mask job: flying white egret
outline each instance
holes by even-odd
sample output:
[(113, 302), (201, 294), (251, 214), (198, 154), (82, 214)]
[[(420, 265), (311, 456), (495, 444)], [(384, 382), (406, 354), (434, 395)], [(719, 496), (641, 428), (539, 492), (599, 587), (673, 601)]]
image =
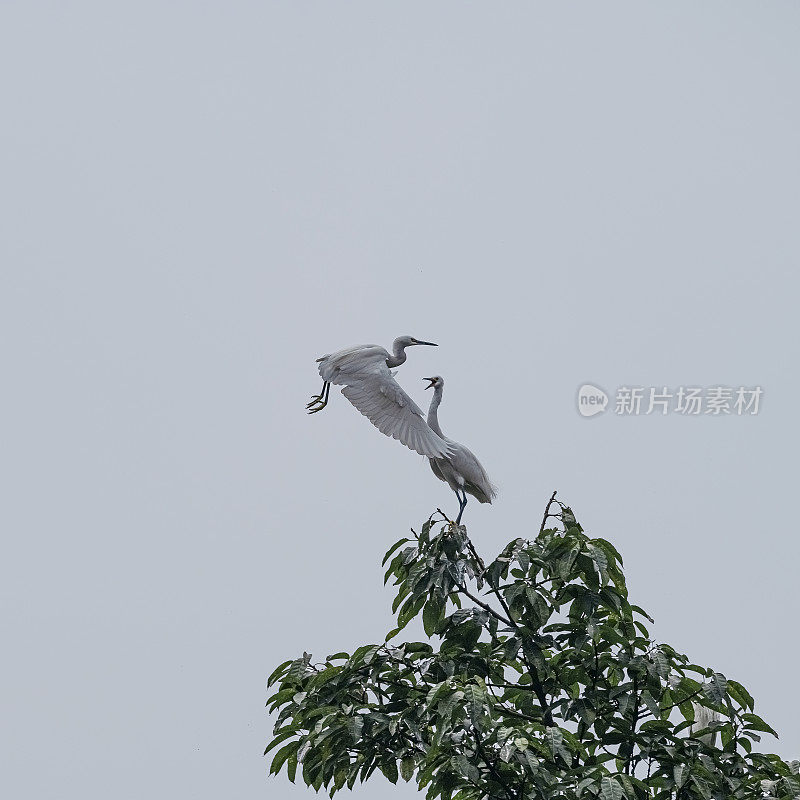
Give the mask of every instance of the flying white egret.
[(467, 502), (467, 493), (472, 495), (481, 503), (491, 503), (497, 492), (483, 467), (473, 453), (466, 447), (445, 437), (438, 422), (438, 408), (442, 399), (444, 382), (441, 375), (423, 379), (431, 382), (425, 389), (434, 388), (434, 392), (427, 418), (428, 426), (451, 447), (451, 452), (446, 457), (430, 457), (429, 462), (432, 470), (439, 479), (447, 483), (456, 494), (459, 504), (459, 512), (455, 524), (459, 524)]
[(444, 458), (450, 453), (450, 446), (425, 423), (422, 411), (396, 381), (390, 368), (399, 366), (406, 361), (405, 348), (415, 345), (438, 346), (433, 343), (422, 341), (410, 336), (402, 336), (394, 340), (392, 353), (377, 345), (361, 345), (348, 348), (317, 359), (323, 383), (322, 391), (307, 404), (310, 413), (321, 411), (327, 404), (331, 384), (343, 385), (342, 394), (385, 435), (396, 439), (411, 449), (429, 458)]

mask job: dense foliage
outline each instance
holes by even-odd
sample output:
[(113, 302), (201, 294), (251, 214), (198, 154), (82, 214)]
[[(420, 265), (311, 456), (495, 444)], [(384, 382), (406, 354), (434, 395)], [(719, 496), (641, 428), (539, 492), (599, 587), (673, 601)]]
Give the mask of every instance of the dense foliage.
[[(414, 780), (429, 798), (520, 800), (527, 798), (675, 799), (800, 798), (799, 764), (753, 750), (762, 733), (775, 734), (755, 712), (753, 699), (742, 685), (713, 670), (698, 666), (667, 644), (655, 643), (645, 624), (651, 617), (629, 601), (619, 553), (607, 540), (587, 537), (570, 510), (552, 496), (535, 539), (516, 538), (486, 567), (461, 525), (430, 519), (412, 539), (402, 539), (387, 552), (387, 576), (397, 587), (397, 625), (383, 644), (367, 645), (314, 663), (309, 655), (281, 664), (268, 680), (279, 689), (268, 701), (269, 710), (278, 711), (274, 737), (267, 750), (278, 748), (270, 766), (273, 774), (284, 768), (293, 782), (299, 767), (305, 784), (334, 793), (380, 770), (391, 782)], [(438, 639), (438, 649), (425, 642), (389, 643), (419, 613), (427, 636)]]

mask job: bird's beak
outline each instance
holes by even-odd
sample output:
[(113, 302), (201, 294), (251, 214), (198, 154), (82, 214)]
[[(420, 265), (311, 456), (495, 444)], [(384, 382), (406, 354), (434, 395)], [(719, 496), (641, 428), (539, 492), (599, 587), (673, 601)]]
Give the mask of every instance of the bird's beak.
[(419, 345), (439, 346), (438, 345), (438, 344), (425, 341), (417, 340), (418, 339), (413, 339), (414, 344)]
[(430, 381), (429, 385), (425, 387), (426, 390), (432, 388), (435, 384), (437, 379), (433, 378), (423, 378), (423, 380)]

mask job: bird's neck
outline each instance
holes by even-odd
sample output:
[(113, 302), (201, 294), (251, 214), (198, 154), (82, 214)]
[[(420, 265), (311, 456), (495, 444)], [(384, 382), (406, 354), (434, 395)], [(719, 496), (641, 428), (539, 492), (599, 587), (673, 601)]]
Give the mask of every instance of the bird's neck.
[(387, 366), (392, 367), (396, 367), (401, 365), (406, 361), (405, 346), (397, 340), (393, 343), (393, 352), (391, 356), (386, 359)]
[(441, 387), (436, 387), (434, 390), (434, 394), (428, 411), (427, 420), (429, 427), (441, 438), (445, 438), (440, 427), (438, 419), (438, 408), (442, 399), (442, 391)]

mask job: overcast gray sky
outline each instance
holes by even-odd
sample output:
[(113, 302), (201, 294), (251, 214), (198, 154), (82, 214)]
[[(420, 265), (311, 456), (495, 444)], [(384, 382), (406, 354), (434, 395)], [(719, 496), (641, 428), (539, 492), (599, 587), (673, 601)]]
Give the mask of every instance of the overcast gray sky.
[[(378, 561), (387, 547), (440, 505), (454, 511), (456, 499), (419, 456), (380, 435), (336, 392), (324, 413), (308, 418), (303, 405), (319, 387), (314, 358), (344, 346), (409, 334), (441, 344), (412, 351), (398, 378), (418, 402), (427, 403), (421, 377), (439, 373), (448, 381), (440, 417), (445, 432), (475, 450), (502, 491), (495, 506), (470, 505), (464, 518), (479, 549), (489, 557), (515, 536), (532, 534), (554, 488), (591, 534), (611, 539), (624, 555), (632, 599), (655, 615), (654, 635), (746, 685), (783, 739), (762, 744), (786, 757), (800, 757), (800, 700), (788, 687), (800, 656), (797, 631), (798, 256), (800, 6), (793, 2), (419, 3), (6, 3), (0, 6), (0, 79), (3, 113), (0, 147), (3, 551), (0, 573), (3, 672), (0, 787), (18, 798), (302, 797), (309, 791), (266, 776), (265, 677), (278, 662), (307, 650), (318, 656), (382, 639), (392, 622)], [(603, 387), (762, 386), (765, 394), (756, 416), (578, 416), (574, 397), (584, 381)], [(412, 798), (412, 787), (392, 787), (379, 776), (357, 797)]]

